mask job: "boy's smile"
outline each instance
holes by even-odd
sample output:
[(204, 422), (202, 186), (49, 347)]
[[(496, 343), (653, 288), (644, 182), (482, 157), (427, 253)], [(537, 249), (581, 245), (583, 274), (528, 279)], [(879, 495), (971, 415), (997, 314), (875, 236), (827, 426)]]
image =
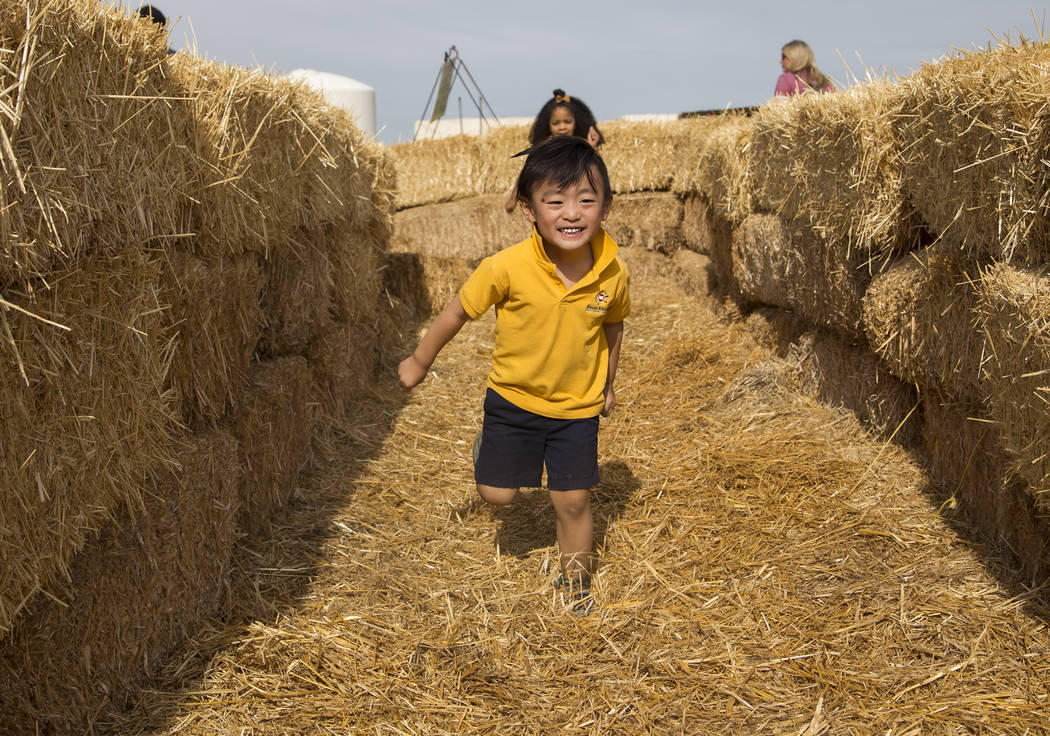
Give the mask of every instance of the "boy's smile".
[(534, 223), (545, 245), (568, 254), (587, 245), (597, 232), (608, 213), (609, 205), (585, 177), (562, 189), (558, 189), (556, 183), (549, 180), (542, 181), (535, 188), (528, 202), (522, 202), (522, 209), (529, 221)]

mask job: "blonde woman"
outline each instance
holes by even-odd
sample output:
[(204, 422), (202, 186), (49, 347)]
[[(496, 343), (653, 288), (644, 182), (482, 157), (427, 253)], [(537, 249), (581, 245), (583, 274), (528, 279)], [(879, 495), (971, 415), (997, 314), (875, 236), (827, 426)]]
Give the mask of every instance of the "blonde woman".
[(793, 40), (782, 47), (781, 65), (783, 73), (778, 78), (775, 89), (775, 96), (792, 96), (810, 91), (821, 92), (830, 92), (836, 90), (829, 78), (818, 69), (815, 63), (813, 51), (805, 41)]

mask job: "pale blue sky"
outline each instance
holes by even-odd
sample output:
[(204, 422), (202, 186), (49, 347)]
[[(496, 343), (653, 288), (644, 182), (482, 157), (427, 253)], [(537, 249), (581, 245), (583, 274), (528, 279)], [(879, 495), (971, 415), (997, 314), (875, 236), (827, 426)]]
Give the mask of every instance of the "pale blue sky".
[[(904, 74), (957, 48), (984, 46), (998, 34), (1037, 36), (1032, 4), (1011, 1), (819, 0), (803, 3), (778, 3), (743, 0), (716, 3), (678, 0), (589, 3), (461, 1), (378, 0), (374, 3), (270, 0), (155, 0), (172, 22), (171, 44), (179, 50), (193, 47), (210, 59), (277, 71), (310, 68), (352, 77), (375, 88), (379, 139), (391, 143), (411, 138), (413, 121), (421, 115), (446, 50), (454, 44), (498, 116), (532, 116), (557, 86), (586, 101), (601, 121), (627, 114), (660, 113), (760, 104), (770, 98), (779, 69), (780, 46), (796, 37), (808, 41), (822, 70), (841, 82), (850, 82), (847, 63), (858, 76), (867, 68)], [(462, 96), (466, 115), (470, 99), (457, 88), (450, 99), (449, 115), (456, 114), (455, 97)], [(1047, 16), (1045, 6), (1034, 9), (1041, 24)]]

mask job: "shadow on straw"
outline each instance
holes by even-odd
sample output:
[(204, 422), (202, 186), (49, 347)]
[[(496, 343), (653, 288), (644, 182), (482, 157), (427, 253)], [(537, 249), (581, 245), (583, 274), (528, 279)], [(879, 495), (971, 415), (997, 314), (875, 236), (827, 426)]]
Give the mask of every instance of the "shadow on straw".
[[(523, 492), (510, 506), (493, 509), (493, 517), (501, 523), (494, 540), (502, 553), (520, 558), (526, 557), (536, 550), (556, 545), (555, 516), (547, 491)], [(614, 460), (600, 466), (600, 483), (592, 489), (591, 496), (595, 543), (598, 549), (602, 549), (608, 528), (622, 513), (628, 501), (641, 485), (639, 481), (626, 463), (621, 460)]]

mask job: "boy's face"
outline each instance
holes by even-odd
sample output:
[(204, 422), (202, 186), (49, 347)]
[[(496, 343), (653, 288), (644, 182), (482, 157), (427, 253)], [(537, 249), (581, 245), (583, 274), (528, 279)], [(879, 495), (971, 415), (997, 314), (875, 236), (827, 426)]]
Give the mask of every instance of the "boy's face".
[(605, 201), (600, 191), (596, 191), (586, 176), (563, 189), (558, 189), (556, 183), (549, 180), (543, 180), (534, 187), (529, 200), (522, 202), (522, 209), (528, 220), (534, 224), (546, 244), (565, 251), (571, 251), (587, 246), (597, 232), (609, 211), (610, 203)]

